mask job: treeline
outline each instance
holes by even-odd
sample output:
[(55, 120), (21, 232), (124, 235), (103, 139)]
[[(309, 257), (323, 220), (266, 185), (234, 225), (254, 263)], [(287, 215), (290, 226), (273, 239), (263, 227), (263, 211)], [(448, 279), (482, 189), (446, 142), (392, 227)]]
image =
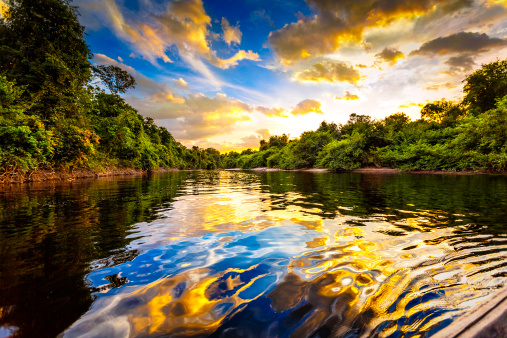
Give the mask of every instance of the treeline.
[(465, 79), (463, 100), (457, 103), (443, 100), (426, 104), (421, 111), (421, 119), (413, 121), (403, 113), (397, 113), (380, 120), (375, 120), (368, 116), (351, 114), (347, 123), (341, 124), (322, 122), (317, 130), (304, 132), (298, 139), (292, 140), (286, 135), (272, 136), (267, 140), (262, 140), (258, 151), (247, 150), (240, 153), (230, 152), (223, 157), (223, 166), (244, 168), (267, 167), (287, 169), (314, 168), (326, 168), (332, 170), (348, 170), (363, 167), (388, 167), (406, 170), (446, 170), (457, 171), (482, 169), (496, 171), (507, 171), (507, 60), (499, 60), (483, 66)]
[[(67, 0), (8, 0), (8, 10), (0, 20), (0, 180), (7, 180), (12, 176), (42, 169), (52, 170), (57, 169), (70, 171), (77, 168), (85, 168), (98, 171), (108, 168), (131, 168), (147, 170), (158, 168), (196, 168), (215, 169), (220, 155), (216, 149), (188, 149), (175, 140), (165, 128), (156, 126), (151, 118), (145, 118), (118, 95), (135, 86), (135, 81), (129, 74), (114, 66), (95, 66), (90, 63), (91, 53), (83, 37), (84, 29), (78, 22), (76, 9)], [(99, 78), (111, 93), (107, 93), (93, 83)]]

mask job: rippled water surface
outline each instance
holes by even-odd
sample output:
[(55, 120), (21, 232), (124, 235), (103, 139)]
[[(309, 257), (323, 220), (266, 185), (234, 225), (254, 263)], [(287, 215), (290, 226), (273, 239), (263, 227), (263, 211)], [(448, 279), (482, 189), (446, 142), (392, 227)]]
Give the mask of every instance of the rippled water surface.
[(331, 173), (194, 171), (167, 173), (151, 177), (3, 187), (0, 193), (0, 336), (52, 337), (62, 333), (65, 337), (190, 336), (238, 337), (366, 337), (426, 337), (447, 326), (453, 319), (487, 298), (507, 281), (507, 176), (450, 176), (397, 174), (390, 175)]

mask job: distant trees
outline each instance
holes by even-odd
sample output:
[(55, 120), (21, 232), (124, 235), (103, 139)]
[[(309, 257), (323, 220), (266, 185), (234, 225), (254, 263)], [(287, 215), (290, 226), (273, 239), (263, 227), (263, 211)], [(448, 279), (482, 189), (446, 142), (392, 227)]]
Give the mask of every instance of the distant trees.
[(237, 166), (248, 168), (260, 164), (285, 169), (320, 167), (335, 170), (345, 170), (368, 166), (384, 166), (410, 170), (475, 170), (480, 169), (507, 170), (507, 60), (489, 63), (483, 66), (465, 79), (464, 92), (465, 96), (462, 102), (455, 102), (444, 100), (427, 103), (421, 110), (421, 119), (412, 122), (404, 113), (397, 113), (380, 120), (375, 120), (366, 115), (351, 114), (347, 123), (338, 125), (323, 121), (316, 131), (307, 131), (301, 134), (300, 138), (292, 140), (281, 148), (270, 147), (270, 142), (262, 142), (258, 152), (233, 156), (224, 155), (223, 162), (228, 166)]

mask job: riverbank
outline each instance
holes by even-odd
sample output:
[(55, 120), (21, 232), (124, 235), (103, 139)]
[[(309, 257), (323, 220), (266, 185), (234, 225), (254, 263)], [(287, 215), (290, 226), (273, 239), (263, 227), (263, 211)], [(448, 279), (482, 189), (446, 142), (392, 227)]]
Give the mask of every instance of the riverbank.
[[(416, 170), (406, 171), (394, 168), (380, 167), (381, 168), (373, 167), (369, 167), (367, 168), (360, 168), (349, 170), (338, 171), (340, 172), (355, 173), (382, 174), (405, 174), (438, 175), (467, 175), (488, 174), (507, 175), (507, 172), (503, 171), (490, 171), (486, 170), (466, 171), (446, 171), (438, 170), (434, 171), (426, 170)], [(259, 167), (261, 168), (256, 168), (246, 169), (238, 168), (224, 169), (228, 171), (240, 171), (244, 170), (260, 172), (288, 171), (291, 172), (310, 172), (321, 173), (336, 172), (327, 169), (319, 168), (295, 169), (290, 170), (275, 168)]]
[[(72, 181), (78, 179), (84, 179), (119, 176), (136, 176), (145, 175), (149, 172), (159, 173), (177, 171), (181, 169), (171, 168), (163, 168), (149, 171), (130, 168), (108, 168), (101, 171), (95, 171), (88, 169), (80, 169), (68, 171), (64, 170), (39, 170), (27, 173), (16, 172), (0, 176), (0, 184), (15, 184), (35, 182), (60, 181)], [(414, 170), (410, 171), (405, 171), (393, 168), (371, 168), (359, 168), (351, 170), (338, 171), (346, 173), (385, 174), (405, 174), (430, 175), (471, 175), (484, 174), (507, 175), (506, 171), (490, 171), (486, 170), (468, 171), (428, 171), (430, 170), (418, 171)], [(275, 172), (281, 171), (294, 172), (328, 173), (335, 172), (330, 170), (321, 168), (294, 169), (290, 170), (276, 168), (260, 167), (258, 168), (244, 169), (240, 168), (220, 169), (218, 170), (233, 171)]]
[[(35, 182), (60, 181), (72, 181), (78, 179), (96, 178), (118, 176), (137, 176), (146, 175), (149, 171), (130, 168), (107, 168), (100, 171), (95, 171), (88, 169), (66, 170), (39, 170), (26, 173), (16, 172), (5, 174), (0, 177), (0, 184), (16, 184)], [(170, 169), (163, 168), (151, 171), (159, 173), (163, 172), (178, 171), (179, 169), (172, 168)]]

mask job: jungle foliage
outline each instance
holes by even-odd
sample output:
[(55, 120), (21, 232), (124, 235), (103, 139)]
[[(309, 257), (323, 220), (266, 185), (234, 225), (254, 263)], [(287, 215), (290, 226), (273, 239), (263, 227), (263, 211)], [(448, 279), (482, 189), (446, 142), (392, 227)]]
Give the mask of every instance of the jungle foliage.
[(239, 154), (234, 152), (224, 156), (223, 164), (227, 167), (251, 168), (256, 167), (269, 167), (287, 169), (294, 169), (318, 167), (333, 170), (346, 170), (364, 167), (388, 167), (406, 170), (446, 170), (450, 171), (477, 170), (507, 171), (507, 60), (497, 60), (480, 68), (464, 79), (464, 97), (461, 102), (439, 101), (427, 103), (421, 110), (421, 119), (413, 121), (403, 113), (397, 113), (380, 120), (375, 120), (365, 115), (351, 114), (347, 123), (338, 125), (323, 121), (317, 130), (304, 132), (298, 139), (286, 140), (283, 146), (273, 141), (287, 136), (271, 136), (269, 141), (262, 140), (258, 151), (249, 150)]
[[(220, 155), (215, 149), (187, 148), (178, 143), (166, 129), (155, 125), (153, 120), (142, 116), (118, 95), (135, 86), (135, 80), (130, 74), (116, 66), (92, 65), (89, 61), (92, 55), (83, 37), (84, 29), (78, 22), (76, 10), (68, 0), (7, 0), (8, 10), (0, 20), (0, 181), (8, 179), (10, 175), (29, 172), (41, 169), (55, 169), (72, 170), (78, 168), (86, 168), (99, 171), (105, 168), (133, 168), (146, 170), (160, 168), (217, 168)], [(108, 89), (109, 93), (93, 85), (97, 78)]]

